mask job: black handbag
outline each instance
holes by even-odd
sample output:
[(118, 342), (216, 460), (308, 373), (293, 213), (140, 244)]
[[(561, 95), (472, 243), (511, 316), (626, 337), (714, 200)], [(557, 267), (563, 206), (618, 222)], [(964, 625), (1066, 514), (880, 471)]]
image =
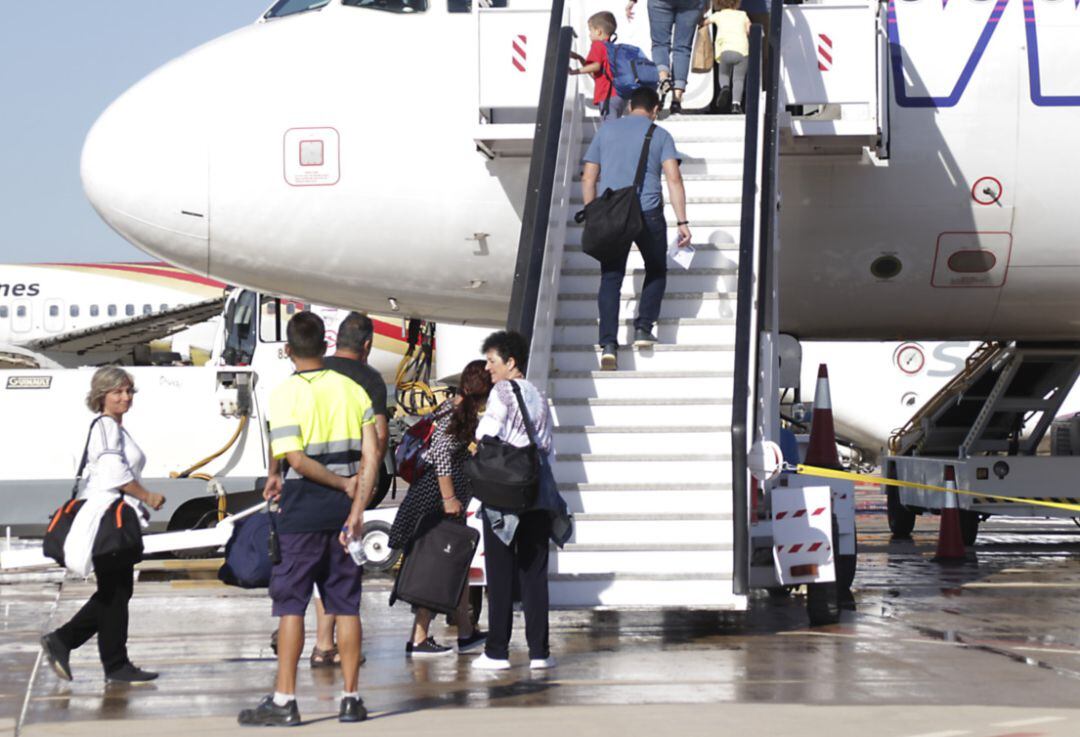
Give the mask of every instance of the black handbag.
[(470, 568), (481, 534), (459, 521), (443, 518), (433, 522), (433, 518), (428, 518), (417, 525), (423, 529), (410, 545), (390, 596), (391, 606), (397, 599), (444, 614), (452, 614), (457, 608), (462, 593), (468, 583)]
[(110, 505), (102, 518), (92, 548), (93, 557), (120, 556), (141, 558), (143, 551), (142, 531), (137, 511), (124, 500), (126, 496), (122, 495)]
[[(532, 506), (537, 498), (540, 475), (539, 451), (534, 442), (525, 447), (517, 447), (493, 436), (486, 436), (478, 442), (476, 453), (465, 461), (463, 469), (471, 481), (473, 496), (488, 506), (510, 512), (521, 512)], [(532, 424), (517, 383), (510, 380), (524, 421), (533, 438)]]
[(575, 215), (575, 222), (584, 222), (582, 245), (584, 252), (602, 262), (608, 258), (618, 256), (640, 233), (645, 226), (640, 201), (640, 193), (644, 183), (651, 140), (656, 126), (654, 122), (648, 129), (642, 147), (633, 185), (615, 190), (607, 189)]
[(100, 415), (91, 422), (88, 432), (82, 455), (71, 491), (70, 498), (50, 516), (50, 521), (43, 539), (43, 553), (57, 562), (60, 566), (64, 566), (64, 545), (74, 520), (85, 500), (76, 499), (79, 491), (79, 486), (82, 475), (88, 462), (88, 448), (91, 434), (95, 425), (103, 417)]

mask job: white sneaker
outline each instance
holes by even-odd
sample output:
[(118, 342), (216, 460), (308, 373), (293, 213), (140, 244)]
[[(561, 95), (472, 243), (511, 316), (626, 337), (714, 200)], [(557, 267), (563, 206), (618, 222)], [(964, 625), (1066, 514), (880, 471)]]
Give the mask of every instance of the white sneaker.
[(534, 669), (538, 670), (554, 668), (557, 664), (556, 659), (550, 656), (543, 659), (532, 659), (530, 662), (530, 669)]
[(511, 669), (511, 665), (508, 659), (494, 659), (490, 658), (485, 654), (483, 654), (471, 662), (474, 669), (493, 671), (499, 671)]

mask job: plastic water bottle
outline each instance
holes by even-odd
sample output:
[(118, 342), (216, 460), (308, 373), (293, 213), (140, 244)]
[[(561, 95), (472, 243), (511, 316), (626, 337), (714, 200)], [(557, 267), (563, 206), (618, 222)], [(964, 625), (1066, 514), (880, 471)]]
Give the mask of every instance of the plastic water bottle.
[(362, 538), (354, 538), (349, 541), (347, 548), (349, 553), (356, 565), (361, 567), (365, 565), (367, 561), (367, 558), (364, 549)]

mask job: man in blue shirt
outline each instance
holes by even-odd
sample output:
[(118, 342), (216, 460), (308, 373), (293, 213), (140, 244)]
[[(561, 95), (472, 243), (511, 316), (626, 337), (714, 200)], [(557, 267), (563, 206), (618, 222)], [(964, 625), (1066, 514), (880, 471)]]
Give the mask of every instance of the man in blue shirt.
[[(650, 142), (645, 177), (640, 196), (645, 226), (634, 240), (644, 260), (645, 275), (634, 325), (634, 347), (648, 347), (658, 342), (652, 330), (658, 318), (666, 285), (667, 222), (664, 215), (661, 173), (667, 178), (671, 204), (676, 214), (680, 248), (689, 245), (691, 238), (686, 212), (685, 193), (673, 137), (665, 130), (657, 126)], [(610, 120), (600, 127), (584, 157), (583, 196), (586, 206), (596, 198), (598, 191), (615, 190), (633, 185), (639, 159), (648, 129), (655, 121), (660, 108), (660, 100), (656, 90), (640, 87), (630, 95), (628, 116), (615, 120)], [(619, 302), (630, 246), (628, 242), (624, 251), (601, 262), (601, 280), (598, 296), (601, 366), (602, 370), (616, 370), (617, 364)]]

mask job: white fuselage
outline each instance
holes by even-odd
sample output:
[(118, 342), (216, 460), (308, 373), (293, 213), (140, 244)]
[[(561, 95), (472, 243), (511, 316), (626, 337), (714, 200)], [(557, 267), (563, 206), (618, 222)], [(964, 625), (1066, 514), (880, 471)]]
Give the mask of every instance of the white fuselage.
[[(502, 323), (511, 289), (528, 169), (527, 158), (486, 159), (472, 140), (477, 121), (477, 25), (474, 13), (453, 14), (438, 0), (426, 12), (396, 13), (345, 6), (334, 0), (321, 9), (255, 24), (204, 45), (162, 68), (127, 92), (102, 115), (87, 138), (81, 165), (86, 192), (102, 217), (138, 247), (186, 268), (237, 284), (326, 303), (386, 312), (391, 299), (401, 314), (454, 322)], [(1021, 0), (990, 2), (918, 0), (896, 3), (894, 72), (889, 101), (887, 166), (847, 158), (805, 155), (781, 158), (781, 329), (803, 339), (1080, 339), (1080, 250), (1074, 246), (1073, 192), (1063, 177), (1080, 164), (1080, 151), (1066, 140), (1080, 125), (1080, 89), (1067, 72), (1080, 66), (1080, 12), (1072, 2), (1034, 1), (1035, 22), (1026, 24)], [(307, 183), (288, 168), (307, 128), (336, 141), (317, 153), (331, 174)], [(899, 260), (900, 272), (890, 278), (874, 277), (869, 266), (882, 256)], [(1042, 71), (1037, 95), (1028, 78), (1032, 58)], [(1033, 57), (1024, 36), (1035, 27), (1040, 41)], [(634, 31), (639, 36), (648, 20), (640, 12)]]
[[(192, 303), (221, 297), (225, 285), (202, 276), (192, 275), (162, 263), (86, 263), (82, 264), (0, 264), (0, 344), (26, 346), (45, 339), (60, 338), (66, 334), (95, 328), (145, 315), (151, 315)], [(212, 343), (212, 332), (208, 332), (202, 347), (208, 349)]]

